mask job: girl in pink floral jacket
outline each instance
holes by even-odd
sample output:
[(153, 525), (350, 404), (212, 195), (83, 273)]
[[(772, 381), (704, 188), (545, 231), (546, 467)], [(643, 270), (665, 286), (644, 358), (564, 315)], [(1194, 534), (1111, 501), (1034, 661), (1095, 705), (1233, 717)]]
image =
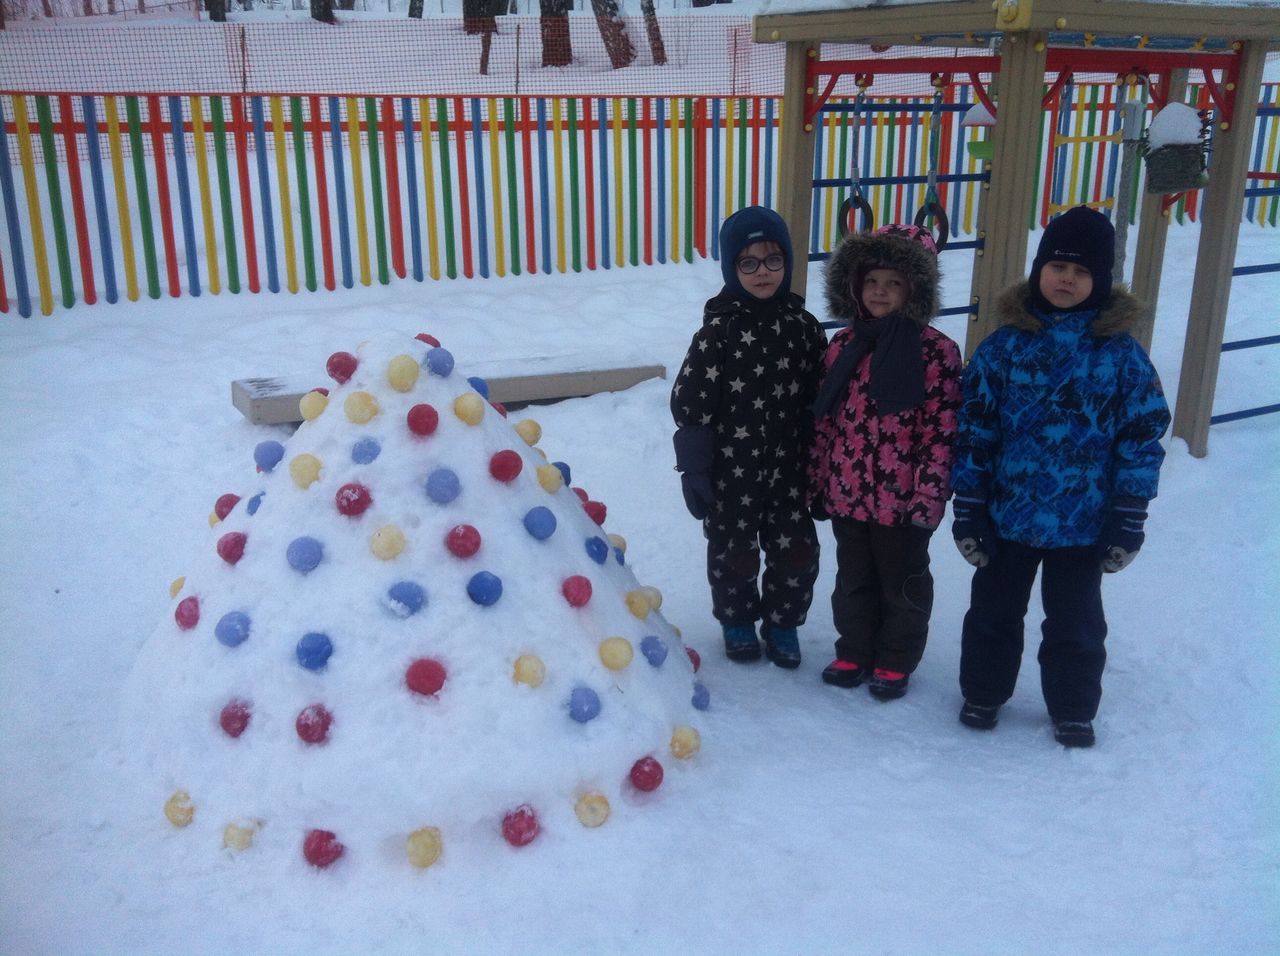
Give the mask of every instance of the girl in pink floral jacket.
[(960, 396), (961, 359), (957, 344), (928, 324), (938, 311), (939, 281), (936, 247), (927, 230), (893, 224), (870, 234), (851, 234), (840, 244), (826, 267), (826, 288), (830, 314), (850, 323), (833, 337), (825, 358), (825, 371), (815, 405), (816, 431), (810, 461), (811, 507), (816, 517), (830, 517), (837, 548), (837, 577), (832, 599), (837, 659), (822, 672), (825, 683), (852, 688), (869, 681), (869, 691), (881, 701), (901, 697), (924, 652), (933, 598), (928, 549), (931, 534), (940, 523), (950, 490), (949, 477)]

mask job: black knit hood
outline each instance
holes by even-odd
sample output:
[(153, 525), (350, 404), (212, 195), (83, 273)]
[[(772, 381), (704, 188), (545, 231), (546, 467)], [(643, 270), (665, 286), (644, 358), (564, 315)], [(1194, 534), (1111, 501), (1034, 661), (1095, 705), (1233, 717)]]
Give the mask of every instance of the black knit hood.
[(902, 273), (908, 281), (909, 293), (901, 314), (923, 327), (928, 325), (940, 309), (940, 274), (932, 240), (927, 231), (913, 226), (887, 226), (868, 234), (851, 234), (842, 241), (828, 261), (825, 280), (828, 308), (831, 315), (848, 323), (862, 316), (859, 290), (865, 273), (875, 268), (888, 268)]

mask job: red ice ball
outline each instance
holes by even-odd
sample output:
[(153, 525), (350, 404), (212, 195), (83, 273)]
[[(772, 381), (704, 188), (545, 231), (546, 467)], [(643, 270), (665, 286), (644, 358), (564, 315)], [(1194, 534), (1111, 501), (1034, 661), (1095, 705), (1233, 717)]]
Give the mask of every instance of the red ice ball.
[(241, 532), (230, 532), (221, 536), (217, 542), (216, 549), (220, 557), (229, 564), (234, 565), (242, 558), (247, 540), (247, 535)]
[(656, 789), (661, 785), (664, 774), (662, 765), (654, 758), (649, 755), (636, 761), (630, 770), (629, 777), (632, 784), (636, 789), (645, 792), (650, 792)]
[(219, 519), (225, 519), (240, 499), (240, 496), (230, 493), (222, 495), (215, 501), (214, 512)]
[(328, 398), (329, 393), (329, 389), (326, 387), (316, 387), (310, 390), (320, 394)]
[(460, 524), (450, 529), (445, 538), (445, 544), (449, 552), (456, 557), (466, 559), (477, 553), (481, 545), (481, 536), (477, 529), (470, 525)]
[(199, 599), (195, 596), (191, 596), (182, 600), (175, 610), (175, 620), (181, 630), (190, 630), (198, 624), (200, 614)]
[(332, 714), (321, 704), (312, 704), (302, 710), (296, 719), (295, 726), (298, 736), (305, 742), (309, 744), (317, 744), (326, 742), (333, 718)]
[(435, 337), (425, 332), (423, 333), (418, 333), (415, 338), (433, 347), (440, 347), (440, 341)]
[(314, 829), (308, 832), (304, 840), (303, 849), (304, 856), (308, 863), (318, 868), (326, 868), (335, 862), (343, 855), (345, 848), (333, 832), (324, 830)]
[(694, 673), (697, 673), (700, 668), (701, 662), (700, 655), (692, 647), (686, 647), (687, 654), (693, 666)]
[(574, 607), (582, 607), (588, 603), (592, 594), (592, 586), (590, 580), (584, 576), (574, 575), (565, 579), (562, 585), (562, 593), (569, 604)]
[(407, 414), (407, 424), (409, 429), (413, 434), (421, 436), (429, 436), (435, 432), (439, 423), (439, 415), (437, 411), (431, 404), (421, 403), (412, 407)]
[(499, 402), (490, 402), (491, 405), (503, 418), (507, 418), (508, 413), (505, 405)]
[(573, 487), (572, 490), (584, 505), (589, 501), (589, 495), (585, 490), (579, 487)]
[(502, 834), (505, 840), (514, 847), (524, 846), (532, 842), (539, 832), (540, 826), (535, 811), (526, 803), (505, 815), (502, 822)]
[(335, 503), (338, 511), (343, 515), (355, 517), (363, 513), (372, 503), (371, 495), (367, 487), (359, 483), (354, 482), (342, 485), (335, 494)]
[(411, 691), (426, 696), (433, 695), (439, 692), (445, 682), (447, 674), (445, 668), (438, 661), (428, 658), (414, 660), (405, 672), (405, 683)]
[(238, 738), (245, 730), (250, 722), (252, 714), (250, 702), (235, 697), (227, 703), (222, 709), (219, 716), (219, 723), (224, 732), (232, 738)]
[(492, 476), (496, 479), (503, 482), (509, 482), (515, 479), (521, 472), (523, 465), (520, 455), (513, 450), (507, 449), (495, 453), (490, 460), (489, 469)]
[(343, 384), (348, 381), (358, 366), (358, 361), (355, 356), (346, 352), (341, 351), (331, 354), (326, 363), (326, 372), (339, 384)]
[(605, 521), (607, 513), (607, 508), (602, 502), (589, 500), (584, 503), (584, 509), (590, 518), (597, 524), (602, 526)]

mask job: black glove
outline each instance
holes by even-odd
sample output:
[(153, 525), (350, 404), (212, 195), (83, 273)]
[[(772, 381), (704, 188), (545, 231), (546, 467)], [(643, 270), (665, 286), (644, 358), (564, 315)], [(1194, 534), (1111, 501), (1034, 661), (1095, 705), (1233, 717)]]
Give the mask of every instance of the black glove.
[(1147, 501), (1133, 497), (1120, 497), (1113, 502), (1111, 510), (1104, 524), (1099, 540), (1101, 565), (1104, 572), (1113, 573), (1121, 570), (1131, 563), (1145, 540), (1144, 524), (1148, 514)]
[(996, 552), (996, 537), (991, 523), (986, 501), (980, 498), (957, 495), (953, 500), (953, 535), (958, 549), (964, 558), (972, 565), (979, 568), (986, 566)]
[(711, 469), (714, 457), (715, 439), (714, 430), (708, 426), (684, 426), (677, 429), (673, 438), (676, 460), (676, 470), (681, 473), (682, 491), (687, 508), (692, 516), (699, 520), (705, 519), (714, 505), (715, 496), (711, 480)]

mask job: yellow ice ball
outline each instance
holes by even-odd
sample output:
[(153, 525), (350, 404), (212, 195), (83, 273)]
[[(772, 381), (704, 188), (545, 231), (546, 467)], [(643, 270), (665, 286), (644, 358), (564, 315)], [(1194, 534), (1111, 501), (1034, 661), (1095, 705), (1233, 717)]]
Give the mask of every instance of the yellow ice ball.
[(385, 525), (374, 532), (370, 539), (370, 547), (373, 554), (381, 560), (392, 560), (402, 553), (406, 545), (406, 539), (402, 531), (395, 525)]
[(419, 376), (420, 370), (419, 363), (409, 355), (400, 354), (388, 361), (387, 376), (388, 382), (396, 391), (405, 392), (412, 390)]
[(455, 416), (468, 425), (478, 425), (484, 417), (485, 400), (476, 392), (467, 392), (457, 397), (454, 402), (453, 409)]
[(531, 446), (536, 445), (540, 439), (542, 434), (542, 429), (538, 422), (532, 419), (523, 419), (515, 424), (514, 429), (526, 443)]
[(550, 494), (559, 490), (563, 485), (563, 475), (559, 468), (552, 464), (544, 464), (537, 467), (536, 472), (537, 479), (541, 487)]
[(682, 632), (680, 628), (675, 625), (671, 625), (672, 630), (677, 638), (682, 638)]
[(217, 516), (216, 512), (211, 512), (208, 519), (209, 526), (213, 527), (220, 523), (222, 519)]
[(649, 595), (642, 590), (633, 590), (628, 592), (625, 597), (626, 606), (633, 616), (643, 619), (649, 614), (651, 608)]
[(651, 610), (657, 610), (661, 608), (663, 602), (663, 598), (660, 590), (652, 586), (643, 586), (640, 590), (647, 598)]
[(305, 489), (319, 479), (322, 464), (318, 458), (310, 454), (305, 453), (296, 456), (290, 461), (289, 470), (294, 483), (300, 488)]
[(378, 414), (380, 410), (377, 400), (372, 394), (364, 391), (356, 391), (349, 395), (344, 402), (344, 408), (346, 415), (351, 422), (358, 424), (364, 424), (368, 422)]
[(603, 794), (596, 792), (592, 792), (582, 795), (575, 803), (575, 813), (582, 825), (589, 828), (595, 828), (605, 823), (610, 814), (610, 805), (607, 799)]
[(608, 638), (601, 643), (598, 650), (601, 661), (610, 670), (619, 671), (627, 667), (632, 661), (634, 654), (632, 646), (625, 638), (616, 636)]
[(618, 549), (621, 553), (625, 554), (627, 547), (627, 543), (624, 537), (618, 534), (609, 533), (607, 537), (612, 547)]
[(303, 419), (307, 421), (312, 421), (319, 417), (326, 409), (329, 401), (328, 396), (317, 390), (312, 390), (303, 395), (299, 401), (299, 411)]
[(164, 812), (170, 823), (177, 828), (185, 827), (191, 823), (194, 817), (195, 807), (188, 793), (184, 790), (177, 790), (169, 798), (164, 805)]
[(424, 869), (433, 865), (439, 858), (442, 852), (442, 838), (439, 829), (434, 827), (424, 827), (410, 833), (406, 842), (406, 851), (409, 862), (415, 867)]
[(685, 725), (675, 727), (671, 738), (670, 745), (671, 754), (679, 759), (688, 759), (695, 755), (700, 749), (700, 736), (697, 730)]
[(545, 678), (545, 667), (542, 661), (536, 655), (526, 654), (517, 658), (514, 664), (513, 680), (531, 687), (539, 687)]
[(252, 846), (258, 827), (257, 822), (247, 821), (233, 821), (224, 828), (223, 835), (223, 847), (239, 851), (247, 850)]
[(185, 585), (185, 576), (180, 576), (171, 583), (169, 590), (169, 595), (171, 598), (175, 597), (182, 589)]

